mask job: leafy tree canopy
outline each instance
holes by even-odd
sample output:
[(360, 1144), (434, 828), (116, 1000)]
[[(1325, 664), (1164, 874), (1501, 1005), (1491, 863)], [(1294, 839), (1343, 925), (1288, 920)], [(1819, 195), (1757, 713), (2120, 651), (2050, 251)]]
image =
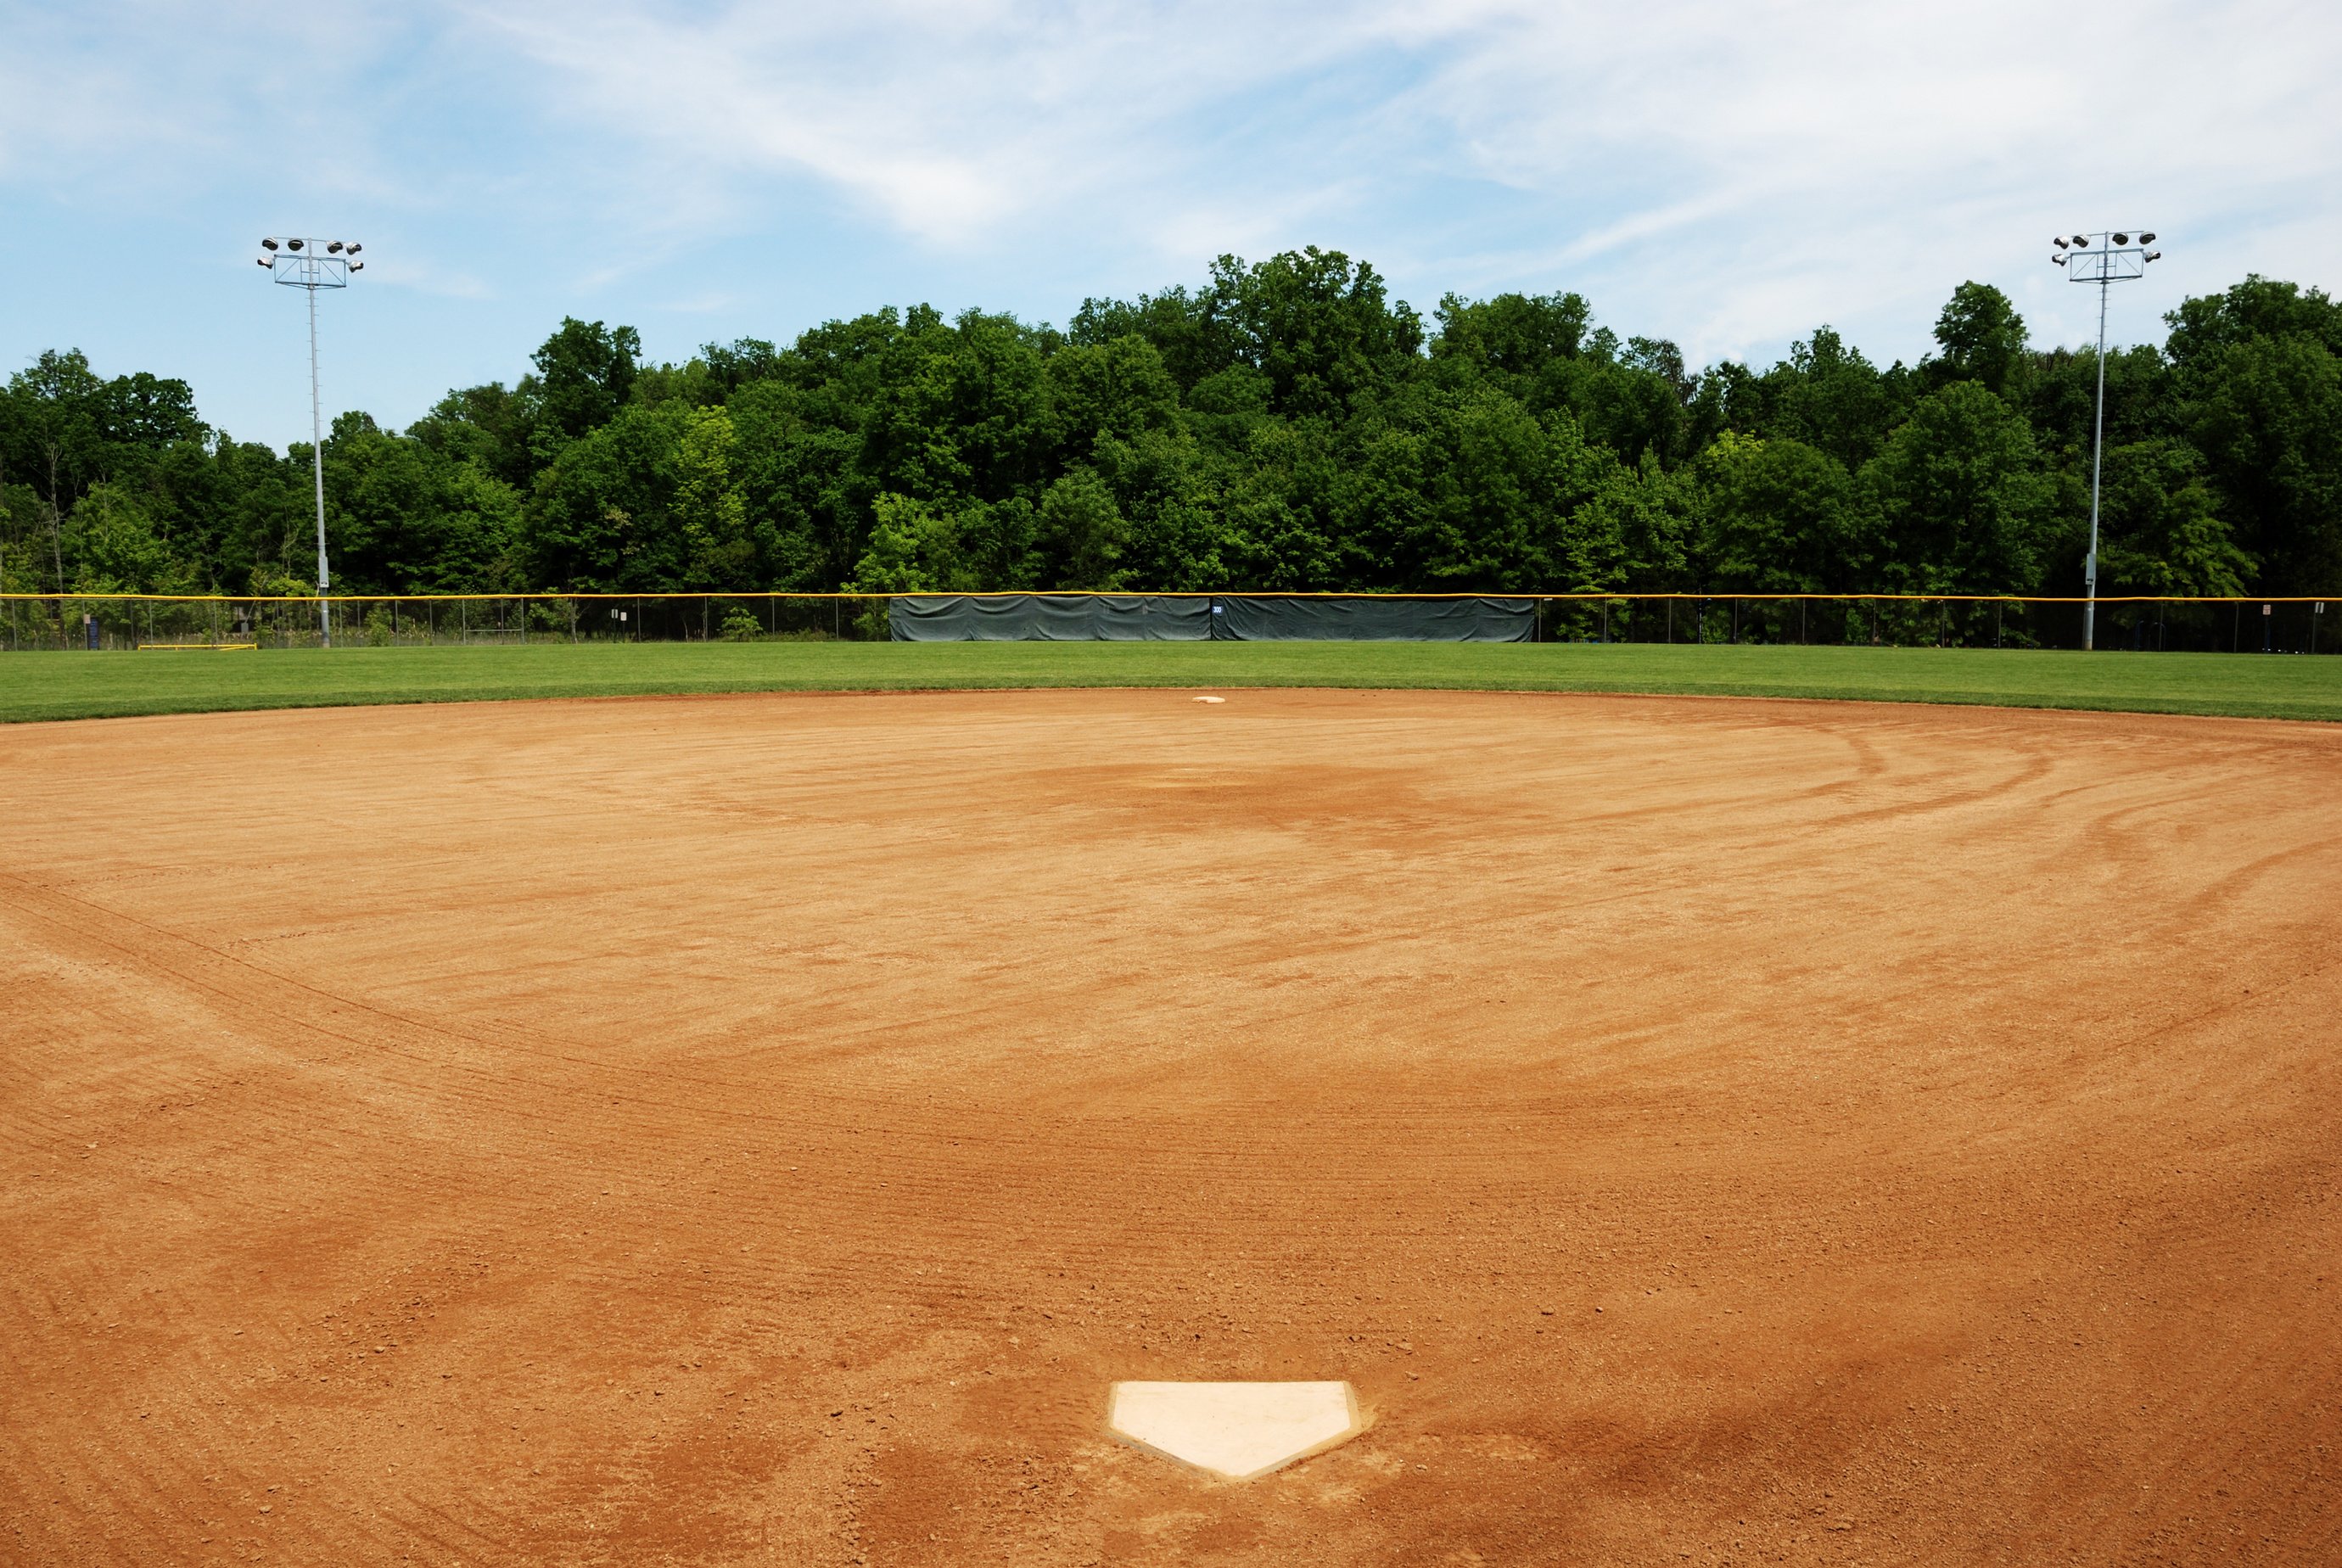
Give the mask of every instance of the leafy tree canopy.
[[(455, 389), (404, 433), (345, 414), (325, 443), (327, 527), (337, 582), (357, 592), (1084, 588), (2014, 593), (2074, 590), (2086, 541), (2097, 363), (2094, 352), (2036, 346), (2006, 294), (1977, 281), (1957, 287), (1935, 321), (1935, 355), (1882, 367), (1824, 325), (1775, 364), (1690, 365), (1670, 339), (1615, 332), (1573, 291), (1441, 298), (1428, 326), (1366, 261), (1312, 247), (1252, 262), (1223, 255), (1198, 285), (1083, 304), (1063, 332), (992, 313), (887, 307), (776, 342), (746, 336), (675, 364), (647, 362), (633, 327), (565, 317), (515, 381)], [(2102, 584), (2112, 593), (2342, 591), (2342, 308), (2320, 292), (2253, 276), (2171, 312), (2168, 341), (2108, 355)], [(44, 354), (0, 387), (0, 584), (12, 590), (301, 590), (313, 565), (307, 446), (278, 454), (206, 427), (185, 383), (141, 372), (107, 378), (70, 349)]]

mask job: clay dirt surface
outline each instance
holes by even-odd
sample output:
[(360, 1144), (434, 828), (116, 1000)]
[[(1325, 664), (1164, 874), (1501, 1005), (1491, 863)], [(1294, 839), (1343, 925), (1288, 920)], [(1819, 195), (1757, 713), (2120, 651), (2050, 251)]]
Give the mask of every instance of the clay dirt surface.
[[(664, 699), (245, 714), (25, 726), (0, 733), (0, 1558), (24, 1563), (1060, 1564), (2303, 1563), (2342, 1562), (2342, 730), (2252, 721), (1715, 700), (1318, 691), (1106, 691)], [(1111, 1441), (1104, 1417), (1116, 1379), (1349, 1379), (1371, 1424), (1350, 1443), (1253, 1484), (1219, 1483)]]

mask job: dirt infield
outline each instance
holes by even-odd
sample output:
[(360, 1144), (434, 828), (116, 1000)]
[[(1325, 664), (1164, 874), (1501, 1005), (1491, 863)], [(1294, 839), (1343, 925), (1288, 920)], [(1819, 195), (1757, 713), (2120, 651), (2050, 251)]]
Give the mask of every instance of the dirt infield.
[[(1159, 691), (679, 699), (276, 713), (30, 726), (0, 733), (0, 1557), (23, 1562), (1090, 1563), (2286, 1563), (2342, 1562), (2342, 731), (2223, 720), (1639, 698), (1249, 690), (1215, 706)], [(1260, 1483), (1216, 1485), (1104, 1438), (1113, 1379), (1350, 1378), (1374, 1421), (1362, 1438)]]

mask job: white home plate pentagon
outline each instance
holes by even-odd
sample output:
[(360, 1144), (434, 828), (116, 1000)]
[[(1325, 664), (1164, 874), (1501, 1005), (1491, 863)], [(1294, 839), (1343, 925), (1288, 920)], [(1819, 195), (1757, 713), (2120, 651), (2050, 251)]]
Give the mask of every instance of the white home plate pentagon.
[(1356, 1400), (1347, 1382), (1121, 1382), (1112, 1387), (1108, 1425), (1116, 1435), (1155, 1453), (1228, 1479), (1251, 1480), (1344, 1442), (1363, 1429)]

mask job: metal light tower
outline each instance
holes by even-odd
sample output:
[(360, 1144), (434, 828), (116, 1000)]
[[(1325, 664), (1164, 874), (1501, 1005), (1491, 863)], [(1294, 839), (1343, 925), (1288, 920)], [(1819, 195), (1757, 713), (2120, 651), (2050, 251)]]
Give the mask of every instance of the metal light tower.
[(318, 375), (316, 295), (318, 289), (347, 287), (350, 275), (365, 265), (355, 259), (364, 247), (356, 243), (271, 236), (260, 242), (265, 254), (256, 264), (270, 270), (276, 284), (305, 289), (308, 302), (313, 426), (313, 453), (317, 551), (317, 588), (322, 646), (331, 648), (328, 571), (322, 465), (321, 407)]
[(2101, 290), (2097, 372), (2097, 381), (2088, 553), (2086, 558), (2086, 608), (2083, 632), (2084, 652), (2093, 650), (2100, 514), (2100, 484), (2102, 476), (2106, 339), (2108, 290), (2113, 283), (2142, 278), (2146, 265), (2160, 258), (2162, 253), (2147, 249), (2157, 237), (2151, 232), (2139, 232), (2136, 246), (2128, 231), (2114, 231), (2056, 237), (2052, 264), (2067, 267), (2069, 281), (2097, 285)]

